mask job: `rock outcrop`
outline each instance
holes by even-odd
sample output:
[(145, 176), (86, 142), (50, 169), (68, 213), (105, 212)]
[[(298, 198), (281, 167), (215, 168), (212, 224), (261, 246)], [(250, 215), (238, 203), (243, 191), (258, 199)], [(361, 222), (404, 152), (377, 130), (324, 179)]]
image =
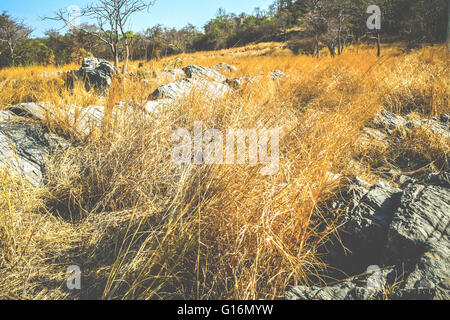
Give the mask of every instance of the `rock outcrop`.
[(193, 79), (188, 79), (182, 80), (174, 82), (161, 86), (153, 92), (151, 96), (151, 100), (160, 99), (170, 99), (175, 100), (187, 97), (193, 89), (197, 90), (203, 96), (210, 100), (224, 96), (227, 93), (231, 92), (231, 88), (221, 83), (200, 79)]
[(173, 69), (169, 70), (161, 72), (160, 78), (164, 81), (170, 81), (172, 82), (181, 80), (185, 78), (186, 76), (184, 70), (180, 69)]
[(0, 117), (0, 169), (6, 170), (27, 180), (32, 186), (37, 187), (41, 186), (43, 182), (45, 172), (46, 162), (49, 156), (65, 145), (67, 143), (61, 138), (48, 132), (39, 124), (28, 122), (5, 122), (5, 117)]
[(350, 250), (350, 254), (337, 250), (337, 246), (330, 249), (329, 261), (333, 266), (337, 266), (348, 273), (361, 274), (371, 265), (386, 267), (395, 266), (386, 274), (380, 271), (376, 275), (382, 278), (384, 284), (374, 291), (361, 277), (348, 279), (339, 283), (321, 288), (300, 286), (292, 289), (285, 295), (289, 299), (362, 299), (373, 298), (383, 298), (388, 291), (390, 299), (450, 299), (450, 242), (449, 238), (450, 228), (450, 194), (449, 171), (436, 175), (430, 175), (419, 182), (412, 179), (406, 179), (400, 190), (382, 182), (372, 186), (359, 180), (350, 186), (344, 197), (350, 195), (350, 200), (343, 200), (334, 203), (334, 207), (343, 211), (342, 223), (346, 223), (340, 232), (343, 244)]
[(48, 119), (55, 121), (62, 121), (70, 126), (74, 130), (83, 136), (87, 136), (94, 130), (102, 125), (105, 113), (105, 107), (101, 106), (90, 106), (86, 107), (70, 106), (61, 107), (57, 109), (44, 103), (25, 103), (13, 106), (9, 110), (15, 114), (15, 115), (41, 121)]
[(111, 85), (112, 78), (114, 74), (115, 70), (113, 65), (107, 61), (102, 59), (94, 58), (85, 58), (80, 69), (72, 72), (67, 76), (67, 85), (71, 90), (74, 86), (74, 83), (76, 80), (83, 81), (84, 84), (87, 91), (94, 89), (99, 93), (104, 94), (108, 90)]
[(223, 62), (221, 63), (219, 63), (214, 69), (219, 72), (233, 72), (237, 71), (237, 68), (231, 65), (227, 64)]
[(159, 109), (169, 105), (174, 102), (173, 101), (172, 99), (158, 99), (160, 100), (156, 100), (148, 101), (144, 108), (147, 113), (154, 113), (159, 111)]
[(407, 130), (415, 128), (423, 128), (431, 130), (433, 133), (441, 135), (450, 140), (450, 125), (448, 121), (449, 115), (445, 114), (441, 115), (440, 119), (416, 119), (408, 120), (401, 116), (386, 110), (384, 110), (371, 121), (371, 127), (374, 129), (380, 130), (386, 134), (392, 135), (395, 129), (403, 129)]
[(395, 282), (395, 271), (388, 269), (386, 270), (374, 271), (362, 276), (351, 278), (333, 285), (321, 288), (316, 286), (310, 287), (296, 287), (287, 292), (286, 297), (289, 300), (368, 300), (378, 298), (383, 290), (386, 290), (390, 283)]
[(227, 79), (226, 77), (219, 73), (216, 69), (212, 68), (199, 66), (195, 65), (191, 65), (184, 68), (183, 69), (188, 79), (201, 79), (221, 83), (225, 82)]

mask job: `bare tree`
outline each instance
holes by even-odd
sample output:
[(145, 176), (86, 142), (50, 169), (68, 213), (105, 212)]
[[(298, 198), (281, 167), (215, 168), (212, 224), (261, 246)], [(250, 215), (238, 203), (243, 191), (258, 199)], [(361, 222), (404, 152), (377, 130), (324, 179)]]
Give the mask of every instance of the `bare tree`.
[(316, 55), (319, 57), (320, 53), (320, 42), (324, 43), (328, 48), (332, 57), (336, 56), (336, 48), (339, 55), (343, 52), (343, 47), (347, 40), (351, 37), (350, 32), (351, 25), (349, 19), (354, 13), (361, 10), (361, 6), (359, 2), (354, 0), (305, 0), (304, 3), (306, 6), (307, 12), (302, 21), (305, 25), (307, 30), (311, 33), (315, 40)]
[(11, 60), (12, 66), (15, 66), (17, 53), (16, 51), (19, 44), (28, 38), (32, 31), (33, 30), (26, 26), (23, 22), (10, 17), (5, 11), (0, 16), (0, 42), (6, 44), (8, 49)]
[(345, 35), (349, 33), (346, 27), (348, 17), (350, 17), (353, 10), (358, 10), (357, 5), (354, 5), (352, 0), (337, 0), (336, 3), (336, 10), (338, 25), (338, 32), (337, 36), (338, 46), (338, 55), (342, 54), (346, 40), (346, 36)]
[(327, 21), (324, 15), (323, 8), (324, 4), (324, 0), (307, 0), (305, 2), (307, 9), (308, 13), (304, 17), (303, 21), (308, 31), (312, 33), (315, 43), (315, 53), (317, 57), (320, 57), (320, 38), (327, 30), (327, 24), (326, 26)]
[[(97, 21), (98, 32), (92, 32), (92, 30), (83, 30), (94, 36), (109, 47), (114, 60), (114, 64), (117, 68), (119, 64), (120, 44), (122, 42), (125, 53), (125, 64), (123, 70), (124, 74), (127, 71), (130, 54), (130, 40), (126, 28), (132, 15), (142, 11), (147, 10), (153, 5), (155, 1), (143, 0), (98, 0), (97, 2), (89, 4), (85, 7), (81, 9), (80, 16), (88, 17)], [(43, 18), (58, 21), (63, 21), (68, 28), (73, 28), (70, 14), (65, 10), (61, 9), (55, 13), (55, 17), (49, 17)], [(82, 26), (77, 27), (82, 29)]]
[(338, 52), (340, 55), (340, 48), (341, 44), (339, 40), (340, 39), (341, 29), (341, 20), (338, 18), (331, 17), (327, 17), (326, 22), (326, 30), (327, 31), (322, 34), (321, 39), (326, 45), (327, 46), (332, 57), (335, 57), (336, 53), (336, 44), (338, 47)]
[(334, 36), (329, 40), (337, 46), (338, 55), (342, 54), (346, 41), (350, 38), (349, 25), (349, 18), (357, 12), (362, 10), (360, 5), (357, 1), (351, 0), (329, 0), (325, 8), (326, 12), (327, 24), (328, 33)]

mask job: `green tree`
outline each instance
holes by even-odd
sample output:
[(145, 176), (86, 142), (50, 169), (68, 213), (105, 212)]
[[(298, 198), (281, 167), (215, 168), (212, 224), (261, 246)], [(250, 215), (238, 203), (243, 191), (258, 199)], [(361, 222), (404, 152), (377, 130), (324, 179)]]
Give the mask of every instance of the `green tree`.
[(5, 12), (0, 15), (0, 43), (6, 46), (8, 53), (9, 53), (10, 65), (15, 66), (17, 58), (19, 58), (18, 52), (18, 48), (23, 42), (27, 40), (32, 31), (31, 29), (22, 22), (12, 17)]

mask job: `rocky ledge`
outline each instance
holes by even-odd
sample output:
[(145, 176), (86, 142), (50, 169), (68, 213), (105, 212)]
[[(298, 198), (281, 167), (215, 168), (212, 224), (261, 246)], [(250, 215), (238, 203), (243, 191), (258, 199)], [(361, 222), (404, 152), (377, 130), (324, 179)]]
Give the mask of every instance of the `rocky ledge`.
[(349, 274), (359, 274), (324, 287), (314, 287), (301, 286), (290, 289), (286, 294), (286, 299), (299, 300), (348, 300), (387, 299), (426, 299), (445, 300), (450, 299), (450, 244), (449, 237), (450, 215), (450, 172), (444, 172), (436, 175), (431, 174), (420, 181), (405, 177), (401, 188), (393, 188), (383, 181), (372, 186), (358, 178), (341, 194), (340, 199), (330, 203), (334, 210), (342, 214), (338, 219), (343, 225), (339, 232), (339, 238), (347, 249), (343, 249), (341, 243), (328, 246), (328, 261), (332, 266)]

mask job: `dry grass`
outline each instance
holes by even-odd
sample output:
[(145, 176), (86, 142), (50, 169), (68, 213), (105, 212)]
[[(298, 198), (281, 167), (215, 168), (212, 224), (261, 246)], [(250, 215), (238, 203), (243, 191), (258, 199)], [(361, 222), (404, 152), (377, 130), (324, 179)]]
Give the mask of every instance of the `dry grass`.
[[(386, 49), (383, 57), (378, 60), (374, 50), (364, 47), (347, 49), (341, 57), (316, 59), (306, 56), (295, 56), (279, 48), (279, 44), (266, 44), (227, 51), (181, 55), (184, 63), (212, 66), (224, 61), (240, 68), (232, 76), (264, 74), (263, 78), (233, 95), (209, 103), (195, 94), (153, 116), (145, 116), (138, 107), (161, 82), (157, 79), (127, 81), (123, 79), (115, 80), (108, 96), (101, 98), (78, 87), (73, 92), (65, 91), (62, 76), (39, 78), (42, 68), (0, 70), (0, 102), (4, 106), (21, 102), (44, 101), (56, 106), (75, 105), (106, 105), (112, 109), (122, 100), (134, 106), (133, 112), (109, 117), (100, 131), (77, 143), (51, 160), (47, 186), (36, 191), (6, 174), (1, 175), (0, 208), (0, 297), (27, 299), (259, 299), (275, 299), (283, 296), (287, 286), (307, 283), (317, 275), (324, 266), (318, 253), (320, 246), (335, 229), (330, 212), (319, 211), (320, 204), (334, 194), (341, 181), (330, 179), (330, 173), (343, 175), (376, 175), (371, 169), (371, 156), (358, 167), (353, 160), (361, 151), (358, 140), (362, 128), (382, 107), (405, 113), (412, 111), (428, 118), (448, 111), (448, 71), (446, 50), (442, 45), (403, 54), (396, 48)], [(225, 132), (227, 128), (282, 128), (280, 144), (281, 160), (279, 174), (270, 177), (260, 176), (257, 167), (241, 166), (176, 166), (171, 162), (172, 130), (180, 127), (192, 129), (194, 121), (203, 121), (204, 128), (215, 128)], [(439, 160), (439, 169), (448, 168), (448, 141), (442, 141), (431, 133), (414, 131), (405, 140), (403, 148), (394, 151), (400, 155), (409, 152), (426, 165)], [(65, 289), (65, 271), (69, 265), (79, 265), (83, 272), (82, 291), (73, 293)], [(290, 76), (276, 83), (266, 75), (275, 68)], [(145, 68), (158, 72), (170, 59), (147, 62)], [(66, 131), (68, 125), (60, 122), (50, 123), (52, 128)], [(382, 163), (392, 150), (375, 152)], [(318, 224), (325, 222), (326, 228), (317, 229)], [(131, 68), (137, 70), (137, 62)]]

